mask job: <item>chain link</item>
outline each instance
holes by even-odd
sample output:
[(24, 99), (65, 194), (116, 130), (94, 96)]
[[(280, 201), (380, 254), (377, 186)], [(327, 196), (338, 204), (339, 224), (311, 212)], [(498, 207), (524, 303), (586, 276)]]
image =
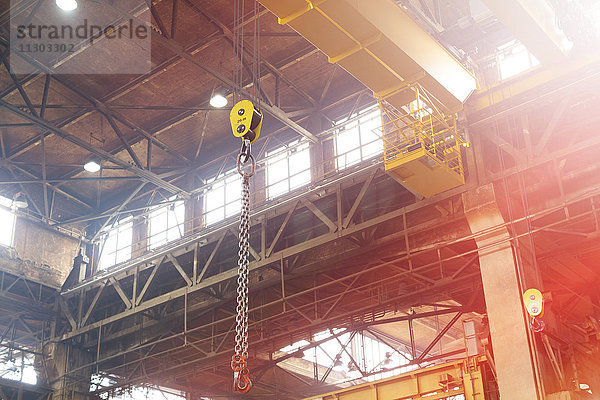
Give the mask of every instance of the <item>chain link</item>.
[(239, 250), (238, 275), (236, 329), (236, 340), (235, 353), (245, 359), (247, 358), (248, 354), (247, 331), (248, 327), (247, 320), (248, 322), (248, 275), (249, 253), (249, 208), (250, 204), (249, 187), (249, 175), (246, 173), (242, 173), (242, 206), (240, 218)]
[[(236, 322), (235, 351), (231, 365), (234, 372), (234, 385), (236, 390), (242, 392), (248, 391), (252, 385), (249, 379), (249, 372), (247, 367), (248, 349), (248, 288), (249, 240), (250, 220), (249, 216), (250, 202), (249, 178), (254, 174), (254, 160), (250, 153), (250, 143), (244, 140), (242, 150), (238, 156), (238, 171), (242, 177), (242, 184), (241, 199), (242, 205), (240, 217), (239, 234), (239, 239), (237, 293)], [(243, 171), (243, 164), (249, 160), (251, 163), (251, 173)], [(245, 161), (241, 160), (245, 156)]]

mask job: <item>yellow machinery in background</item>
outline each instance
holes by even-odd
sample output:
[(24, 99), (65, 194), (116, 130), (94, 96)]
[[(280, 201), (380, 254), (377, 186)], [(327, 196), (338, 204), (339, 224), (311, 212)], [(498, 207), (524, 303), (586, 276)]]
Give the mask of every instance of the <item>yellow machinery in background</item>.
[(373, 91), (374, 97), (379, 98), (386, 96), (389, 103), (398, 108), (405, 105), (410, 101), (400, 89), (406, 87), (408, 83), (420, 82), (431, 94), (436, 107), (445, 111), (454, 112), (460, 111), (464, 102), (476, 88), (477, 82), (473, 75), (436, 40), (423, 29), (393, 0), (260, 0), (260, 2), (278, 17), (281, 24), (287, 24), (325, 53), (331, 63), (337, 63)]
[(486, 357), (473, 357), (464, 360), (456, 361), (427, 368), (412, 371), (381, 380), (362, 384), (322, 395), (309, 398), (315, 400), (404, 400), (423, 399), (432, 400), (455, 399), (462, 395), (465, 400), (485, 400), (483, 364)]
[(408, 86), (405, 90), (405, 95), (413, 95), (414, 100), (407, 105), (399, 108), (394, 107), (381, 98), (379, 102), (382, 116), (382, 126), (384, 145), (384, 161), (386, 171), (400, 180), (408, 187), (425, 197), (429, 197), (465, 183), (463, 163), (461, 153), (463, 148), (468, 146), (457, 127), (457, 115), (445, 115), (436, 108), (433, 102), (428, 101), (429, 95), (419, 84)]
[[(329, 57), (329, 62), (338, 64), (373, 91), (373, 96), (392, 109), (384, 132), (386, 136), (386, 170), (398, 177), (413, 191), (427, 197), (464, 183), (460, 151), (442, 141), (450, 137), (453, 123), (440, 113), (451, 115), (461, 110), (465, 101), (478, 86), (474, 76), (439, 43), (424, 30), (393, 0), (260, 0), (260, 2), (278, 17), (281, 24), (287, 24), (312, 43)], [(415, 110), (404, 112), (408, 105), (421, 95), (415, 88), (421, 88), (429, 94), (428, 107), (442, 112), (428, 118)], [(421, 146), (420, 152), (411, 150), (417, 145)], [(460, 139), (454, 133), (454, 145)]]

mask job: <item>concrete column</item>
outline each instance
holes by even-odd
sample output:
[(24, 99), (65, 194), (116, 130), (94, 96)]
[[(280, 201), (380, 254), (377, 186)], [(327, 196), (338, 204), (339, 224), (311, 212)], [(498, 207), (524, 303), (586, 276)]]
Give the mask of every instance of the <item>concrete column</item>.
[(328, 177), (336, 173), (337, 171), (335, 157), (335, 152), (334, 139), (330, 139), (332, 140), (327, 140), (322, 142), (322, 148), (324, 164), (323, 165), (324, 176)]
[(266, 184), (267, 186), (266, 168), (257, 169), (257, 171), (250, 179), (250, 200), (251, 208), (255, 208), (265, 203), (267, 199), (267, 193)]
[(195, 196), (185, 201), (185, 216), (184, 231), (184, 235), (189, 235), (194, 233), (200, 230), (204, 226), (203, 201), (204, 201), (203, 196)]
[(75, 347), (62, 343), (52, 343), (46, 345), (43, 352), (46, 359), (45, 365), (50, 386), (53, 390), (52, 396), (52, 400), (89, 400), (90, 381), (92, 373), (92, 367), (83, 368), (74, 373), (69, 372), (82, 365), (87, 364), (93, 361), (93, 355)]
[[(311, 143), (310, 149), (311, 165), (311, 178), (312, 182), (319, 182), (326, 176), (335, 171), (333, 140), (330, 140), (317, 143)], [(325, 120), (320, 112), (317, 112), (309, 118), (309, 129), (314, 133), (319, 133), (331, 126), (331, 124)]]
[[(311, 173), (311, 181), (316, 182), (320, 181), (324, 177), (323, 160), (323, 150), (322, 143), (312, 143), (311, 142), (309, 152), (310, 150)], [(313, 133), (318, 133), (322, 131), (322, 120), (318, 112), (310, 116), (309, 123), (309, 127)]]
[(466, 216), (472, 232), (477, 235), (475, 240), (479, 248), (479, 258), (493, 350), (501, 400), (536, 400), (541, 399), (537, 389), (536, 369), (534, 363), (529, 339), (528, 322), (524, 314), (521, 297), (523, 290), (520, 286), (507, 228), (503, 226), (504, 220), (497, 205), (493, 185), (489, 184), (463, 194), (463, 202)]
[(311, 143), (310, 148), (311, 176), (311, 182), (318, 182), (324, 178), (323, 149), (322, 143)]
[(138, 257), (142, 255), (147, 251), (148, 247), (148, 237), (149, 233), (148, 224), (148, 216), (138, 216), (133, 219), (132, 236), (132, 251), (131, 249), (132, 258)]
[[(190, 198), (185, 201), (184, 230), (184, 235), (186, 236), (199, 231), (204, 225), (203, 211), (204, 201), (202, 194)], [(202, 184), (202, 182), (197, 182), (197, 178), (193, 173), (187, 177), (185, 187), (188, 190), (192, 191)]]

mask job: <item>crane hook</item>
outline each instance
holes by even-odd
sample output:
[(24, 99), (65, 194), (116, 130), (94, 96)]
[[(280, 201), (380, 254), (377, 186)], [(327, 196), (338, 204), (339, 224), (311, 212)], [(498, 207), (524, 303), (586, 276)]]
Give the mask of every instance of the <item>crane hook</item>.
[(231, 366), (233, 370), (234, 374), (234, 390), (243, 393), (247, 393), (252, 387), (252, 383), (249, 377), (249, 371), (246, 364), (246, 359), (242, 356), (236, 354), (232, 358)]

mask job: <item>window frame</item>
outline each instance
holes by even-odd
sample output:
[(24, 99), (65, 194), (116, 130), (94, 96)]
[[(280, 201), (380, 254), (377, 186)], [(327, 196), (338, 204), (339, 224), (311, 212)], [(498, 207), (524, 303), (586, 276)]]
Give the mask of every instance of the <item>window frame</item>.
[(6, 247), (10, 248), (14, 247), (15, 231), (16, 226), (17, 216), (14, 210), (11, 206), (12, 206), (12, 200), (9, 198), (0, 195), (0, 222), (3, 218), (2, 214), (8, 218), (10, 214), (10, 224), (11, 226), (9, 235), (10, 239), (8, 244), (0, 241), (0, 245)]
[[(365, 126), (374, 120), (379, 120), (377, 124), (379, 130), (381, 127), (381, 112), (378, 105), (372, 105), (355, 113), (350, 119), (335, 121), (334, 129), (335, 129), (333, 137), (336, 171), (342, 171), (356, 165), (372, 159), (383, 154), (384, 150), (383, 140), (380, 134), (378, 137), (366, 142), (365, 135), (371, 135), (373, 130), (367, 132)], [(342, 153), (339, 152), (340, 145), (338, 141), (342, 135), (352, 129), (356, 129), (355, 139), (360, 143), (356, 146)], [(380, 145), (377, 152), (365, 154), (366, 147), (378, 142), (380, 140)], [(358, 151), (359, 156), (357, 160), (347, 161), (347, 157), (350, 153)], [(361, 119), (367, 117), (365, 121), (361, 122)], [(372, 113), (373, 117), (369, 117)]]
[[(204, 226), (211, 226), (235, 216), (239, 214), (241, 210), (241, 185), (242, 181), (237, 169), (234, 168), (212, 179), (207, 183), (208, 187), (203, 192), (203, 207), (202, 211)], [(223, 193), (222, 198), (218, 206), (214, 207), (211, 204), (211, 191), (215, 191), (222, 188)], [(234, 198), (228, 198), (228, 194), (234, 193), (232, 189), (227, 188), (236, 185), (238, 189)], [(238, 207), (228, 213), (228, 208), (238, 203)], [(222, 210), (218, 218), (212, 219), (209, 214), (215, 215)]]
[[(498, 52), (496, 56), (497, 69), (498, 77), (500, 82), (514, 78), (522, 74), (530, 71), (540, 65), (539, 61), (527, 48), (523, 43), (517, 40), (514, 40), (498, 48)], [(518, 65), (513, 65), (509, 67), (511, 57), (513, 59), (512, 64), (516, 58), (525, 55), (528, 62), (528, 66)]]
[[(351, 337), (352, 332), (345, 332), (338, 336), (337, 340), (332, 340), (333, 336), (340, 333), (341, 329), (319, 331), (311, 336), (313, 341), (323, 341), (321, 346), (313, 348), (306, 348), (310, 342), (303, 339), (279, 349), (276, 353), (298, 354), (301, 359), (311, 362), (315, 360), (325, 360), (325, 362), (319, 361), (318, 365), (325, 368), (329, 366), (334, 370), (344, 375), (341, 381), (331, 383), (338, 383), (348, 380), (363, 379), (368, 382), (374, 381), (398, 375), (418, 368), (418, 365), (407, 365), (402, 359), (409, 360), (410, 354), (392, 347), (375, 336), (364, 332), (354, 336), (349, 342), (345, 352), (342, 352), (343, 346)], [(371, 370), (380, 366), (388, 358), (394, 367), (391, 371), (382, 368), (373, 374), (363, 378), (357, 369), (351, 370), (347, 367), (352, 364), (352, 359), (365, 369)], [(342, 363), (337, 367), (331, 365), (334, 354), (341, 354), (338, 359)], [(281, 365), (285, 368), (285, 363)]]
[[(103, 271), (109, 269), (114, 266), (132, 259), (133, 245), (133, 216), (127, 216), (115, 222), (111, 227), (105, 231), (98, 258), (96, 271)], [(112, 259), (111, 264), (104, 265), (103, 261), (103, 256), (105, 257), (110, 253), (105, 253), (107, 241), (111, 239), (112, 233), (116, 234), (116, 242), (115, 249), (111, 254)], [(119, 247), (119, 237), (128, 230), (130, 231), (130, 235), (127, 246)], [(129, 256), (120, 260), (119, 252), (129, 247)]]
[[(177, 196), (173, 196), (165, 201), (169, 204), (160, 203), (151, 207), (151, 209), (147, 215), (148, 226), (147, 243), (147, 250), (153, 250), (174, 241), (182, 238), (185, 234), (185, 227), (184, 225), (186, 220), (185, 205), (185, 201), (182, 199), (178, 199)], [(153, 220), (159, 217), (162, 213), (166, 213), (166, 227), (158, 232), (152, 232)], [(178, 232), (177, 237), (169, 238), (169, 234), (173, 231)], [(178, 213), (182, 214), (182, 220), (178, 221)], [(171, 226), (169, 222), (170, 220), (174, 220), (175, 224)]]
[[(297, 139), (293, 141), (278, 147), (265, 153), (266, 160), (265, 169), (265, 193), (267, 201), (273, 200), (291, 192), (310, 185), (312, 181), (311, 146), (307, 140)], [(270, 181), (271, 175), (270, 171), (285, 160), (286, 177), (273, 182)], [(303, 161), (294, 160), (294, 157), (303, 156), (305, 151), (307, 168), (291, 173), (295, 165), (301, 165)], [(282, 191), (273, 192), (273, 186), (285, 184), (286, 189)], [(292, 185), (293, 179), (300, 179), (300, 183)], [(305, 173), (306, 177), (302, 178)]]

